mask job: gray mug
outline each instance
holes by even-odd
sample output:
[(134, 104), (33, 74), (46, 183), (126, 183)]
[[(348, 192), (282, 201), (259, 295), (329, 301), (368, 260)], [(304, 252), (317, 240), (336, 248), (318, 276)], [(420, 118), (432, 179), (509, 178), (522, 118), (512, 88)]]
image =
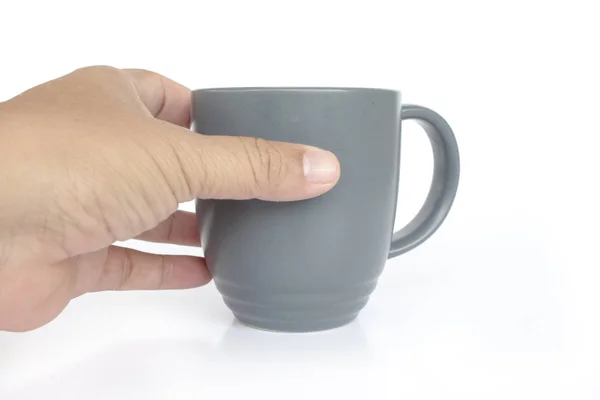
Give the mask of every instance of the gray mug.
[[(336, 186), (325, 194), (312, 199), (293, 202), (270, 202), (258, 200), (196, 200), (196, 209), (206, 261), (225, 303), (239, 321), (255, 328), (286, 332), (318, 331), (339, 327), (354, 320), (367, 303), (387, 260), (411, 250), (429, 238), (442, 223), (450, 210), (457, 191), (460, 167), (458, 147), (451, 127), (438, 113), (420, 106), (401, 104), (401, 93), (392, 90), (361, 88), (219, 88), (194, 91), (192, 101), (192, 130), (207, 135), (251, 136), (272, 140), (311, 145), (331, 151), (339, 158), (342, 176)], [(412, 221), (399, 231), (393, 232), (397, 204), (402, 120), (416, 120), (428, 135), (434, 154), (434, 172), (431, 188), (424, 204)]]

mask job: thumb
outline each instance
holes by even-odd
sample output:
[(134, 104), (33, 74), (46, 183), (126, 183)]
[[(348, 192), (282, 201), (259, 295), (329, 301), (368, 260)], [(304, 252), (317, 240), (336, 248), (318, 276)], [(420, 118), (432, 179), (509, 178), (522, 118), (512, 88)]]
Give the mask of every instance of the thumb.
[[(248, 137), (202, 135), (180, 128), (175, 129), (181, 129), (178, 135), (162, 135), (171, 141), (170, 149), (178, 167), (175, 173), (170, 174), (169, 182), (178, 200), (184, 202), (195, 198), (216, 199), (257, 199), (273, 201), (286, 201), (301, 200), (318, 196), (328, 191), (338, 182), (340, 175), (339, 161), (333, 153), (313, 147)], [(162, 160), (169, 159), (161, 156)]]

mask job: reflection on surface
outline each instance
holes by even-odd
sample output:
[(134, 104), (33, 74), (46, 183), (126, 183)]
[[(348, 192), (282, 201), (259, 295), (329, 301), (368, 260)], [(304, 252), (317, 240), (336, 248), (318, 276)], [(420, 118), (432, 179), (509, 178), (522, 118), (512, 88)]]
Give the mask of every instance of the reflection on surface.
[[(111, 345), (68, 366), (16, 388), (3, 398), (14, 400), (39, 398), (40, 393), (50, 393), (52, 398), (60, 393), (60, 399), (152, 398), (177, 398), (193, 395), (198, 397), (219, 395), (242, 396), (261, 386), (261, 393), (266, 390), (274, 396), (287, 393), (286, 398), (304, 398), (314, 391), (314, 385), (330, 384), (327, 392), (332, 396), (346, 390), (369, 392), (368, 372), (371, 367), (368, 361), (370, 353), (366, 337), (358, 321), (331, 331), (303, 334), (272, 333), (249, 328), (234, 320), (223, 335), (203, 338), (173, 337), (132, 340)], [(349, 380), (342, 388), (335, 381)], [(292, 387), (295, 393), (288, 393)]]
[(354, 321), (347, 325), (336, 329), (326, 331), (309, 333), (285, 333), (264, 331), (249, 327), (234, 319), (229, 328), (223, 336), (217, 348), (222, 357), (239, 362), (248, 361), (253, 363), (262, 362), (281, 362), (293, 364), (298, 363), (320, 361), (321, 363), (337, 365), (342, 361), (346, 366), (349, 362), (364, 363), (369, 358), (370, 354), (367, 338), (358, 320)]

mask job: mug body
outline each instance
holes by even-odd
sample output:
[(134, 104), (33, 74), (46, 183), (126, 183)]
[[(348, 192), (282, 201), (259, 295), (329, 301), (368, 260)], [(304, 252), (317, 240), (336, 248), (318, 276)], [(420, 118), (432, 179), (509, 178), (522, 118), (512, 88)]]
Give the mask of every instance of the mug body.
[(292, 332), (318, 331), (342, 326), (355, 319), (371, 295), (388, 257), (396, 208), (400, 157), (400, 124), (401, 101), (399, 92), (381, 89), (341, 88), (226, 88), (198, 90), (193, 93), (192, 130), (205, 135), (251, 136), (272, 140), (311, 145), (331, 151), (338, 157), (341, 167), (341, 177), (337, 185), (326, 194), (313, 199), (291, 202), (270, 202), (258, 200), (197, 200), (196, 205), (205, 257), (216, 286), (230, 310), (243, 323), (261, 329)]

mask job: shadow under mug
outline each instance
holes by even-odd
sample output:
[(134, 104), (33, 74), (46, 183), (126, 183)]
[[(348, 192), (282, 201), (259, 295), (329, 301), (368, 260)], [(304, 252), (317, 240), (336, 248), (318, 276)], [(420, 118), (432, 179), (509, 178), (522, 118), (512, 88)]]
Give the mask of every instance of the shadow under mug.
[[(451, 127), (439, 114), (425, 107), (401, 104), (401, 93), (393, 90), (361, 88), (274, 88), (223, 88), (195, 90), (192, 97), (192, 130), (205, 135), (251, 136), (271, 140), (311, 145), (331, 151), (338, 157), (341, 167), (341, 177), (337, 185), (324, 195), (312, 199), (293, 202), (270, 202), (258, 200), (222, 200), (196, 199), (196, 209), (206, 261), (225, 303), (241, 323), (260, 329), (288, 332), (319, 331), (343, 326), (354, 320), (367, 303), (388, 258), (399, 256), (423, 243), (438, 229), (451, 209), (458, 187), (460, 166), (458, 146)], [(402, 120), (417, 120), (430, 139), (434, 156), (433, 180), (425, 203), (412, 221), (399, 231), (393, 232), (397, 204)]]

